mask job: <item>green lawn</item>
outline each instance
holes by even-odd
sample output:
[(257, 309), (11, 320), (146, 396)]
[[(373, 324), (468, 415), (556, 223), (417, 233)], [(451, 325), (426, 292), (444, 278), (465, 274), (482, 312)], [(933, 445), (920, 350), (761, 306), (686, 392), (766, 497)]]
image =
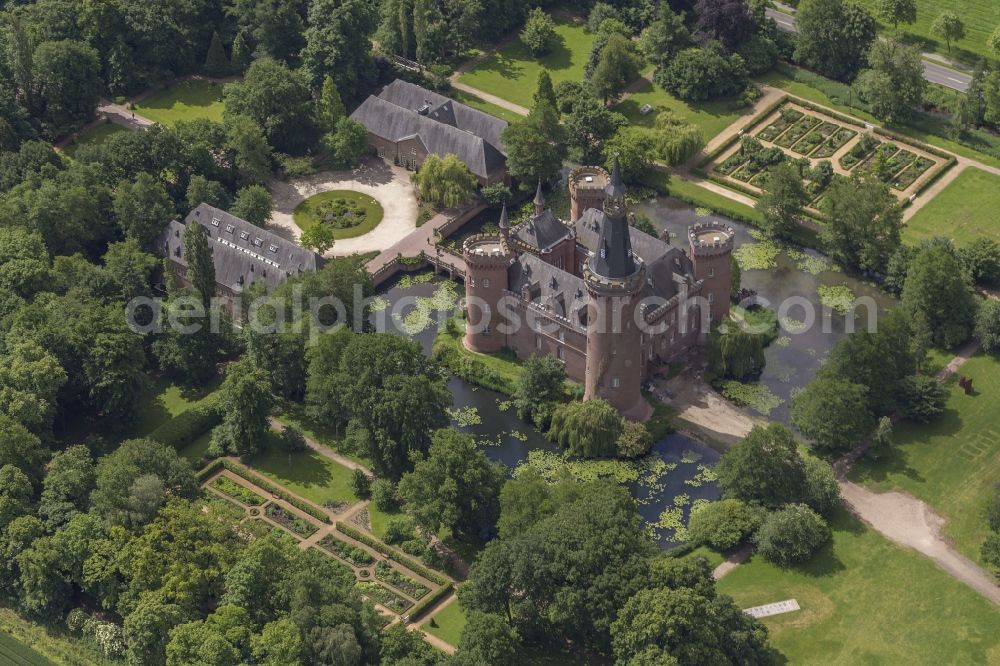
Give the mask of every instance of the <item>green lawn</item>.
[(0, 663), (8, 664), (12, 664), (16, 666), (49, 666), (53, 663), (24, 644), (7, 634), (0, 632)]
[(398, 509), (391, 511), (383, 511), (376, 506), (374, 502), (370, 502), (367, 506), (368, 511), (373, 533), (380, 539), (384, 539), (386, 527), (390, 519), (404, 515), (402, 511)]
[(179, 451), (180, 456), (188, 460), (196, 470), (199, 466), (199, 462), (205, 458), (211, 441), (212, 430), (209, 430)]
[(457, 646), (466, 622), (465, 614), (458, 600), (452, 602), (423, 623), (422, 628), (427, 632), (454, 646)]
[(942, 418), (930, 425), (899, 424), (895, 431), (893, 452), (878, 462), (863, 460), (852, 470), (851, 478), (880, 491), (896, 489), (905, 491), (925, 501), (948, 520), (943, 531), (966, 556), (978, 561), (980, 548), (987, 535), (985, 508), (1000, 481), (1000, 414), (996, 397), (1000, 392), (1000, 360), (979, 354), (964, 364), (958, 374), (972, 378), (975, 392), (967, 397), (957, 383), (957, 377), (951, 382), (947, 410)]
[(880, 664), (940, 665), (945, 664), (1000, 664), (1000, 609), (917, 553), (897, 547), (841, 510), (832, 518), (833, 541), (802, 567), (781, 569), (755, 556), (719, 581), (718, 590), (733, 597), (741, 608), (796, 598), (802, 610), (762, 620), (769, 627), (771, 644), (783, 654), (789, 664), (845, 665)]
[(186, 80), (154, 93), (135, 106), (136, 113), (155, 122), (168, 125), (181, 121), (188, 121), (203, 118), (217, 122), (222, 122), (224, 106), (222, 96), (223, 84), (200, 80)]
[(965, 245), (979, 237), (988, 237), (1000, 242), (1000, 219), (996, 216), (1000, 207), (1000, 177), (975, 168), (967, 168), (956, 179), (920, 210), (908, 221), (903, 231), (903, 240), (913, 243), (935, 236), (951, 237), (958, 245)]
[(584, 69), (595, 37), (585, 31), (584, 25), (564, 18), (555, 17), (557, 44), (550, 54), (538, 59), (534, 58), (518, 37), (479, 63), (474, 68), (460, 76), (460, 82), (530, 109), (538, 76), (543, 68), (548, 71), (554, 84), (567, 80), (580, 81), (584, 79)]
[(326, 215), (340, 215), (332, 209), (339, 204), (361, 208), (364, 212), (364, 220), (355, 226), (340, 228), (334, 227), (333, 234), (336, 239), (353, 238), (367, 233), (376, 227), (383, 219), (384, 211), (381, 205), (371, 196), (357, 192), (346, 190), (333, 190), (311, 196), (297, 205), (293, 214), (294, 223), (302, 230), (321, 222), (328, 222)]
[(276, 434), (272, 433), (265, 448), (249, 460), (249, 466), (284, 486), (290, 491), (320, 506), (330, 503), (358, 501), (352, 490), (352, 470), (311, 450), (290, 454), (280, 449)]
[[(657, 115), (665, 110), (669, 110), (679, 117), (699, 127), (702, 131), (704, 140), (707, 142), (738, 120), (744, 114), (730, 110), (730, 103), (725, 101), (691, 104), (677, 99), (647, 81), (637, 91), (624, 99), (615, 109), (625, 115), (632, 124), (651, 127)], [(652, 111), (644, 116), (640, 110), (647, 104), (653, 107)]]
[(726, 556), (706, 546), (700, 546), (683, 556), (683, 559), (690, 559), (696, 557), (701, 557), (705, 558), (713, 569), (724, 562)]
[(221, 382), (220, 376), (203, 388), (185, 388), (162, 377), (157, 379), (144, 391), (137, 409), (138, 420), (134, 429), (134, 436), (141, 437), (149, 434), (168, 420), (187, 410), (215, 391)]
[[(939, 14), (946, 9), (954, 11), (962, 20), (965, 25), (966, 37), (952, 45), (953, 56), (959, 56), (973, 64), (981, 57), (995, 57), (986, 43), (990, 35), (1000, 22), (1000, 4), (994, 0), (916, 0), (917, 12), (917, 21), (912, 25), (900, 25), (900, 31), (916, 38), (920, 46), (926, 50), (935, 50), (947, 55), (946, 43), (930, 33), (930, 27)], [(878, 0), (859, 0), (860, 4), (865, 5), (874, 12)], [(886, 30), (891, 31), (893, 26), (889, 25)]]
[(121, 132), (128, 131), (124, 126), (110, 122), (105, 122), (95, 126), (82, 134), (76, 141), (66, 147), (64, 151), (68, 156), (73, 157), (80, 146), (87, 145), (98, 145), (102, 143), (111, 135)]

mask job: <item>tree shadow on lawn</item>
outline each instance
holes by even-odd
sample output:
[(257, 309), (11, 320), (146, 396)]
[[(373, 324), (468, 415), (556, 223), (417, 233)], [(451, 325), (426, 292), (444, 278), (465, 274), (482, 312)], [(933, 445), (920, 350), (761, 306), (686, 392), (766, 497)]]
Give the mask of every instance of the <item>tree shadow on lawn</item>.
[(929, 438), (944, 437), (953, 437), (962, 431), (963, 424), (960, 412), (953, 408), (947, 408), (938, 420), (930, 424), (923, 424), (905, 421), (897, 428), (893, 436), (892, 450), (888, 454), (877, 460), (861, 459), (849, 477), (860, 484), (869, 481), (880, 483), (895, 475), (902, 476), (919, 483), (926, 483), (926, 478), (917, 470), (909, 465), (909, 448), (919, 446), (932, 446), (926, 442)]
[(515, 81), (523, 75), (524, 68), (520, 61), (531, 58), (526, 48), (524, 50), (526, 57), (522, 58), (516, 56), (509, 56), (499, 52), (486, 59), (474, 68), (470, 73), (474, 74), (477, 72), (494, 72), (504, 79)]
[(320, 455), (311, 450), (303, 451), (289, 454), (281, 449), (276, 440), (278, 435), (272, 433), (265, 448), (248, 460), (248, 464), (252, 467), (268, 473), (284, 484), (294, 484), (310, 490), (324, 488), (330, 485), (333, 480), (329, 467)]
[(542, 57), (539, 61), (543, 68), (551, 70), (558, 70), (567, 69), (572, 66), (572, 52), (566, 45), (564, 37), (557, 34), (552, 47), (548, 54)]

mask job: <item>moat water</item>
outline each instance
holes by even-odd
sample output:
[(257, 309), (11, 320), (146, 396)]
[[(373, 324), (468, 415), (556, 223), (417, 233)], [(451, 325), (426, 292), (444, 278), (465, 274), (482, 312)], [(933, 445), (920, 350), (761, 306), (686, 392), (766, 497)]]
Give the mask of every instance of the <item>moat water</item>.
[[(670, 231), (672, 244), (686, 244), (687, 227), (700, 221), (717, 220), (731, 224), (736, 232), (736, 247), (746, 246), (747, 262), (767, 268), (744, 268), (741, 284), (769, 301), (776, 310), (781, 303), (792, 303), (782, 311), (787, 321), (778, 341), (766, 350), (767, 366), (757, 386), (765, 397), (750, 407), (774, 420), (788, 423), (788, 399), (810, 381), (833, 345), (846, 335), (855, 316), (822, 308), (820, 287), (846, 287), (854, 297), (869, 297), (880, 315), (893, 305), (893, 300), (860, 278), (843, 272), (819, 252), (771, 246), (754, 238), (749, 229), (726, 218), (701, 211), (679, 201), (663, 197), (632, 207), (648, 216), (659, 231)], [(456, 426), (475, 436), (489, 457), (506, 465), (514, 474), (519, 466), (531, 466), (551, 478), (564, 466), (577, 478), (612, 477), (628, 487), (638, 502), (640, 513), (661, 546), (667, 548), (682, 542), (691, 507), (698, 501), (718, 499), (719, 490), (711, 470), (720, 454), (705, 444), (676, 433), (656, 442), (650, 455), (633, 464), (614, 461), (564, 462), (560, 450), (530, 425), (521, 420), (504, 396), (452, 377), (449, 383), (456, 411)], [(434, 339), (450, 313), (435, 310), (453, 301), (442, 280), (424, 281), (405, 278), (388, 283), (382, 291), (384, 310), (373, 315), (388, 330), (413, 337), (429, 354)], [(810, 308), (816, 312), (817, 324), (804, 330), (801, 324)], [(405, 299), (417, 300), (394, 314), (390, 313)]]

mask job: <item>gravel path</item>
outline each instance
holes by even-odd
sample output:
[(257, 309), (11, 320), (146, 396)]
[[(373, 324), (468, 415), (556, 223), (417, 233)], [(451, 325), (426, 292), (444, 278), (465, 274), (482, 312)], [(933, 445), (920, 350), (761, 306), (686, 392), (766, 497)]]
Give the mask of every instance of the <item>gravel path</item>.
[(297, 241), (302, 231), (294, 224), (293, 213), (296, 206), (310, 196), (332, 190), (348, 190), (364, 193), (376, 199), (384, 210), (383, 220), (371, 231), (355, 238), (337, 240), (326, 256), (339, 256), (385, 250), (417, 229), (418, 203), (406, 169), (388, 164), (383, 160), (372, 157), (365, 160), (360, 167), (352, 171), (327, 171), (290, 182), (273, 179), (268, 185), (274, 199), (274, 211), (269, 222), (270, 230)]

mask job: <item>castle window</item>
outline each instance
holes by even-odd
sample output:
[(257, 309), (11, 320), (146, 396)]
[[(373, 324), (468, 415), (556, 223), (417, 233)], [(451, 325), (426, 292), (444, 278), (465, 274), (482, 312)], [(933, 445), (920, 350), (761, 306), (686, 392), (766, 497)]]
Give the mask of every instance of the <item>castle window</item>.
[(708, 296), (708, 300), (709, 304), (712, 304), (714, 301), (714, 293), (709, 293)]
[(620, 388), (620, 380), (618, 376), (612, 378), (612, 388)]
[(542, 348), (542, 340), (541, 336), (536, 336), (536, 349), (541, 350)]
[(411, 147), (410, 154), (413, 155), (417, 155), (417, 150), (414, 146), (412, 149)]
[(211, 224), (216, 227), (219, 227), (220, 223), (221, 222), (219, 218), (215, 217), (213, 217), (211, 221)]
[(244, 231), (240, 233), (240, 238), (243, 240), (247, 240), (251, 237), (250, 236), (249, 232)]
[(561, 328), (558, 333), (558, 338), (560, 342), (564, 342), (565, 340), (565, 331)]
[(491, 333), (491, 327), (487, 324), (484, 329), (483, 333), (485, 334), (483, 335), (490, 335)]
[(476, 285), (475, 279), (470, 277), (469, 280), (469, 286), (471, 287), (475, 287)]
[(654, 356), (654, 349), (651, 345), (648, 349), (648, 357), (651, 361), (652, 360)]
[(227, 224), (226, 227), (226, 232), (229, 233), (233, 233), (235, 230), (235, 226), (231, 224)]
[(711, 267), (709, 271), (709, 276), (710, 278), (714, 278), (715, 276), (715, 271), (714, 267)]
[(484, 278), (482, 284), (483, 288), (489, 288), (490, 286), (490, 281), (488, 278)]
[(560, 347), (557, 351), (557, 358), (560, 360), (565, 360), (565, 352), (564, 348)]

